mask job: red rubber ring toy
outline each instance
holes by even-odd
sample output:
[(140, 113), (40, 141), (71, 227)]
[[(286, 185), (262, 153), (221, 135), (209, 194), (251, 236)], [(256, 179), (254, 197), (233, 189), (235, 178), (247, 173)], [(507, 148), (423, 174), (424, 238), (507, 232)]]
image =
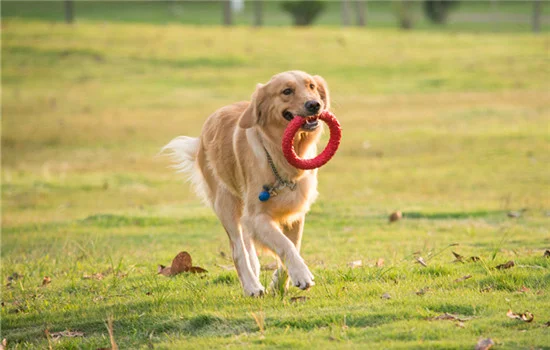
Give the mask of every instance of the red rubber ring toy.
[(295, 167), (300, 169), (307, 170), (319, 168), (328, 162), (335, 154), (340, 144), (342, 134), (341, 127), (337, 119), (332, 113), (325, 111), (317, 117), (322, 120), (328, 125), (330, 132), (330, 138), (326, 147), (319, 155), (311, 159), (302, 159), (298, 157), (294, 149), (293, 139), (295, 135), (301, 126), (306, 123), (306, 118), (298, 116), (291, 120), (285, 130), (282, 141), (282, 147), (283, 153), (288, 162)]

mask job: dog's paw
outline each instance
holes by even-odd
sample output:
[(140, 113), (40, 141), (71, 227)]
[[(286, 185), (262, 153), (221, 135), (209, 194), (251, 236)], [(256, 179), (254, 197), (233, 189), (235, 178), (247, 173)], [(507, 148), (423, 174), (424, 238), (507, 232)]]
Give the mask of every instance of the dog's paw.
[(266, 293), (265, 288), (260, 284), (253, 286), (245, 286), (244, 289), (244, 294), (245, 296), (256, 297), (263, 297)]
[(289, 271), (290, 277), (294, 286), (295, 286), (303, 290), (306, 290), (315, 285), (314, 278), (313, 274), (312, 274), (304, 263), (303, 267)]

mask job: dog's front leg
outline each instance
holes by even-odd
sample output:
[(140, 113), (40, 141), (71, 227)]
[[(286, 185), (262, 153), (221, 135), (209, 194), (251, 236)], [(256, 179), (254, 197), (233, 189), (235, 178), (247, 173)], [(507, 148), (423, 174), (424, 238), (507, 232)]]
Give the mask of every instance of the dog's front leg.
[(283, 233), (281, 229), (273, 220), (270, 216), (263, 214), (250, 218), (246, 220), (253, 223), (255, 239), (269, 248), (278, 255), (281, 260), (286, 266), (293, 284), (301, 289), (307, 289), (314, 284), (313, 280), (314, 278), (300, 255), (294, 243)]
[[(296, 248), (298, 252), (300, 252), (301, 242), (304, 228), (305, 216), (301, 216), (299, 219), (289, 224), (283, 225), (282, 229), (285, 236), (289, 238), (292, 242)], [(288, 289), (288, 274), (283, 265), (282, 267), (279, 261), (278, 264), (278, 269), (274, 272), (271, 283), (270, 288), (276, 292), (280, 292), (281, 293)]]

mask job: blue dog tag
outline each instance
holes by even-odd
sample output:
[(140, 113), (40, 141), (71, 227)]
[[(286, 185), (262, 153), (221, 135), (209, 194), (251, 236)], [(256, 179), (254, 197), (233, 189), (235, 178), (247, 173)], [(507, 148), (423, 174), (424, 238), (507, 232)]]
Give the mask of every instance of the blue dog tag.
[(267, 201), (268, 199), (269, 201), (270, 196), (271, 196), (269, 192), (267, 191), (264, 191), (260, 192), (259, 196), (259, 200), (263, 202)]

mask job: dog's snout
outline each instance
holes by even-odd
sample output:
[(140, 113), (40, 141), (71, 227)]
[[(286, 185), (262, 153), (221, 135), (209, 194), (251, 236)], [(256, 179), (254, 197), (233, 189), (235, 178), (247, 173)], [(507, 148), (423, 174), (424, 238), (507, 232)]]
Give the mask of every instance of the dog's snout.
[(315, 100), (310, 100), (305, 103), (305, 107), (307, 111), (313, 113), (317, 113), (319, 110), (321, 106), (319, 102)]

